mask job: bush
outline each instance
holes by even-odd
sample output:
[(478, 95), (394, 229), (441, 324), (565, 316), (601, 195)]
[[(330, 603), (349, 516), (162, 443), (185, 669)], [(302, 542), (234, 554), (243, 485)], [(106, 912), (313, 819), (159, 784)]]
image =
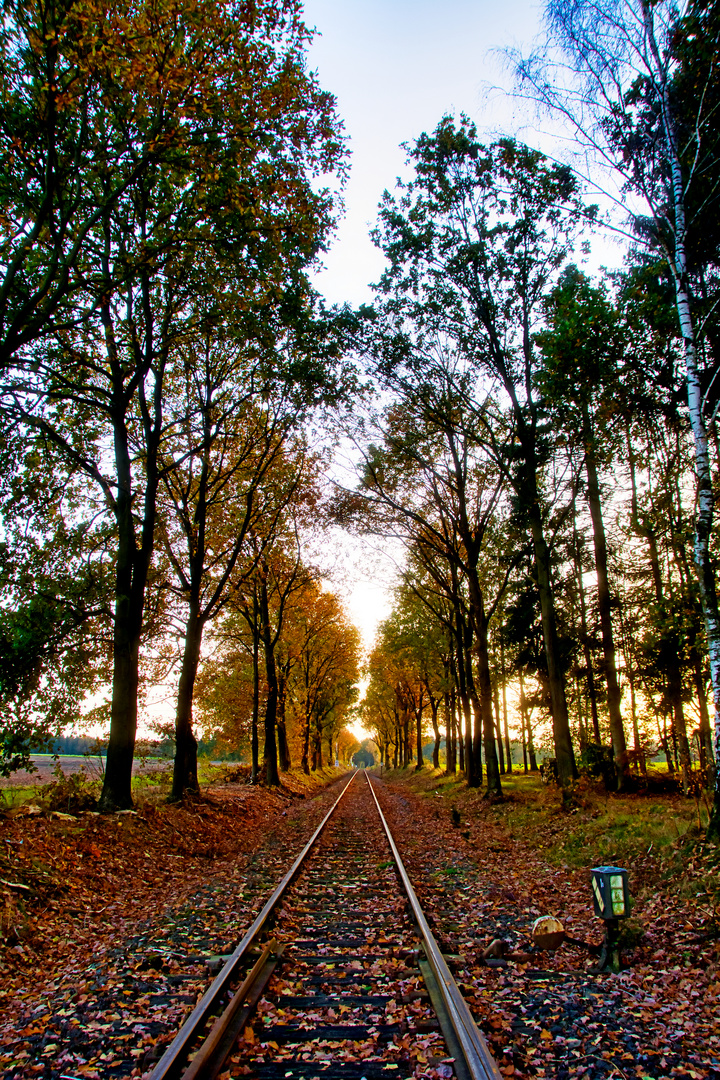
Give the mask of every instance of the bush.
[(67, 813), (76, 812), (83, 810), (96, 810), (98, 801), (98, 784), (90, 778), (83, 768), (66, 776), (63, 772), (59, 761), (54, 768), (55, 780), (39, 789), (39, 797), (48, 810), (55, 810)]
[(602, 777), (606, 790), (613, 791), (617, 789), (617, 777), (612, 748), (594, 743), (588, 743), (581, 752), (579, 760), (579, 767), (589, 776), (595, 778)]
[(539, 770), (542, 782), (547, 785), (552, 783), (556, 784), (558, 781), (558, 773), (557, 760), (554, 758), (545, 758), (540, 766)]

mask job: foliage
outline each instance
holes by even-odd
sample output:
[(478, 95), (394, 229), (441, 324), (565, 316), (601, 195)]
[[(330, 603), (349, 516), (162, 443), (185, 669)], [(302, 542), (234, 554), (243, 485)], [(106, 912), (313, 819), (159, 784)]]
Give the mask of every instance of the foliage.
[(4, 717), (0, 727), (0, 772), (6, 773), (28, 763), (30, 750), (77, 721), (83, 701), (107, 676), (111, 568), (106, 549), (107, 531), (102, 516), (83, 522), (84, 499), (77, 474), (68, 474), (53, 454), (48, 457), (49, 472), (38, 470), (43, 450), (42, 442), (31, 437), (21, 440), (5, 426), (2, 435), (2, 466), (0, 484), (0, 516), (3, 526), (0, 548), (0, 586), (3, 595), (0, 610), (0, 698)]
[[(28, 27), (9, 25), (8, 47), (12, 53), (15, 30), (31, 43), (15, 50), (5, 135), (16, 148), (22, 95), (28, 89), (38, 118), (52, 127), (60, 96), (70, 94), (61, 111), (66, 150), (80, 137), (72, 170), (72, 206), (66, 205), (69, 162), (49, 194), (42, 189), (49, 172), (35, 165), (35, 181), (5, 192), (8, 237), (21, 217), (29, 223), (21, 246), (21, 270), (8, 254), (13, 300), (21, 296), (22, 267), (40, 279), (49, 261), (52, 281), (72, 272), (72, 305), (78, 317), (52, 319), (51, 332), (30, 333), (14, 351), (0, 388), (4, 410), (27, 429), (38, 432), (73, 471), (82, 473), (111, 514), (110, 548), (115, 576), (111, 729), (103, 807), (130, 805), (129, 775), (137, 721), (138, 657), (156, 537), (158, 489), (169, 464), (162, 456), (166, 441), (184, 415), (170, 405), (182, 397), (187, 346), (204, 327), (223, 326), (225, 335), (246, 337), (256, 358), (278, 326), (299, 325), (309, 335), (313, 302), (305, 271), (325, 243), (333, 221), (334, 195), (316, 179), (343, 172), (344, 150), (333, 101), (305, 69), (304, 52), (310, 37), (294, 3), (234, 4), (213, 0), (191, 5), (176, 3), (115, 9), (102, 21), (103, 9), (68, 13), (69, 26), (39, 37), (37, 56), (45, 57), (62, 42), (59, 80), (42, 78), (35, 68), (32, 21), (43, 17), (44, 8), (27, 7)], [(290, 379), (317, 378), (318, 365), (297, 349), (287, 368)], [(82, 275), (64, 256), (70, 230), (82, 248)], [(108, 145), (109, 154), (95, 153), (85, 140), (85, 128)], [(80, 51), (73, 52), (71, 26), (80, 18)], [(43, 205), (28, 209), (21, 196), (26, 190)]]
[(55, 778), (52, 782), (41, 787), (38, 794), (41, 802), (50, 811), (56, 810), (65, 813), (77, 813), (84, 810), (95, 810), (98, 802), (99, 788), (97, 782), (91, 779), (84, 769), (65, 774), (62, 769), (61, 763), (57, 762), (54, 770)]

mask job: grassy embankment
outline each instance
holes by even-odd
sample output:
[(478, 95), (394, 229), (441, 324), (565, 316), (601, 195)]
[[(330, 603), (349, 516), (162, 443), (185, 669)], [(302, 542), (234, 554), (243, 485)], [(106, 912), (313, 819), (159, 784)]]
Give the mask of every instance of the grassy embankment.
[[(551, 865), (575, 868), (614, 864), (633, 869), (647, 881), (672, 881), (680, 891), (690, 889), (694, 895), (703, 892), (720, 915), (720, 847), (704, 843), (708, 805), (707, 798), (684, 797), (664, 768), (650, 768), (647, 781), (637, 792), (622, 794), (605, 792), (602, 782), (583, 777), (577, 785), (574, 808), (564, 812), (556, 786), (543, 784), (538, 774), (514, 773), (502, 777), (503, 800), (488, 800), (481, 789), (468, 789), (461, 774), (453, 777), (427, 766), (418, 772), (413, 769), (382, 771), (387, 782), (407, 784), (416, 793), (437, 803), (440, 798), (461, 830), (487, 822), (499, 827), (509, 837), (537, 852)], [(686, 874), (689, 865), (702, 862), (701, 874)], [(474, 827), (472, 833), (475, 843), (482, 844), (482, 830)]]

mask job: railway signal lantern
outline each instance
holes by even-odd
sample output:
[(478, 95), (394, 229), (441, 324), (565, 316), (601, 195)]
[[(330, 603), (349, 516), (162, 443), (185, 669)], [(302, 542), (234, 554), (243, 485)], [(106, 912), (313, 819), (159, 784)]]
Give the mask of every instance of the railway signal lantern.
[(593, 895), (595, 914), (606, 920), (626, 917), (629, 913), (629, 893), (627, 879), (627, 870), (611, 866), (603, 866), (591, 869), (591, 880)]
[(591, 883), (595, 914), (604, 919), (605, 937), (597, 970), (602, 970), (608, 967), (615, 971), (620, 971), (619, 920), (630, 915), (630, 899), (627, 870), (612, 866), (602, 866), (591, 869)]

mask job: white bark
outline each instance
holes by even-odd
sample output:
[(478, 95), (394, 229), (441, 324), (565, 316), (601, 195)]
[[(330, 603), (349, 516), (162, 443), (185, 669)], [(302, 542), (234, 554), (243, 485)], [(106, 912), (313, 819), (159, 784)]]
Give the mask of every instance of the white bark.
[[(704, 617), (715, 709), (714, 744), (716, 762), (720, 762), (720, 621), (714, 576), (710, 556), (710, 542), (714, 513), (714, 499), (707, 432), (703, 410), (703, 400), (697, 361), (697, 344), (687, 277), (686, 239), (687, 231), (685, 188), (674, 120), (670, 104), (666, 66), (661, 58), (655, 35), (652, 10), (647, 0), (640, 0), (649, 54), (654, 68), (650, 75), (654, 80), (661, 110), (666, 155), (671, 177), (671, 190), (674, 222), (673, 249), (667, 254), (674, 281), (677, 313), (684, 347), (689, 412), (693, 435), (696, 482), (696, 513), (694, 547), (694, 559)], [(716, 770), (715, 813), (720, 812), (720, 770)]]

